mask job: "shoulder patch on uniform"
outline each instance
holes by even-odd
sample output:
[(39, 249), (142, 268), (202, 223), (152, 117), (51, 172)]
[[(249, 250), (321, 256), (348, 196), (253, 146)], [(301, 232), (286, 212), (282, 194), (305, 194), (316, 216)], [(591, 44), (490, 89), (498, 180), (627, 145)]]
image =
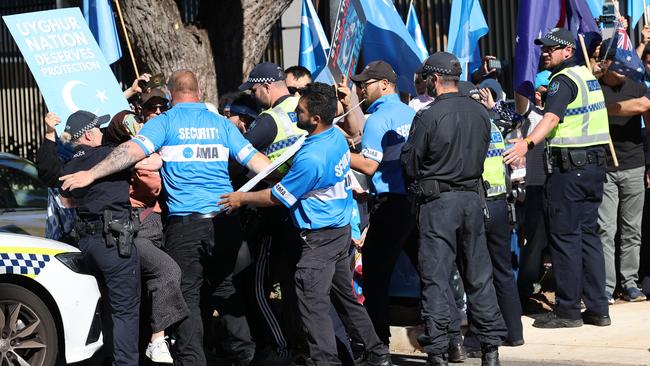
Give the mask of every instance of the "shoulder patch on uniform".
[(557, 80), (552, 82), (551, 83), (548, 88), (548, 95), (551, 96), (555, 94), (559, 89), (560, 84), (559, 83)]

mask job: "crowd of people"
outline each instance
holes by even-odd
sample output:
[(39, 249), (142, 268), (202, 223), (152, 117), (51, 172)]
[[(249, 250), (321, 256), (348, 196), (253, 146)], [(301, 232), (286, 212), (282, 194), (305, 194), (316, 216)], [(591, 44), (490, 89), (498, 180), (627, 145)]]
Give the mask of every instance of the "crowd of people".
[[(164, 85), (152, 85), (146, 73), (124, 92), (134, 109), (100, 117), (86, 111), (74, 112), (58, 137), (54, 127), (61, 122), (53, 111), (45, 117), (47, 133), (36, 160), (40, 176), (55, 192), (47, 237), (74, 242), (102, 285), (112, 322), (110, 342), (114, 365), (136, 365), (141, 361), (139, 339), (148, 339), (144, 354), (154, 362), (204, 366), (216, 353), (235, 365), (390, 365), (390, 281), (400, 253), (405, 252), (421, 278), (420, 309), (425, 332), (417, 339), (431, 366), (477, 357), (486, 365), (499, 365), (498, 347), (524, 345), (521, 317), (531, 296), (538, 291), (548, 250), (555, 280), (555, 310), (535, 319), (534, 327), (547, 328), (611, 325), (608, 308), (620, 290), (627, 302), (647, 300), (639, 285), (639, 258), (646, 171), (642, 117), (650, 108), (648, 87), (624, 76), (605, 39), (590, 68), (576, 63), (576, 41), (569, 31), (555, 28), (534, 42), (541, 47), (543, 71), (536, 76), (534, 98), (518, 97), (515, 108), (506, 101), (497, 70), (489, 69), (489, 56), (468, 82), (460, 80), (462, 67), (456, 56), (442, 51), (429, 56), (413, 76), (417, 95), (409, 96), (397, 91), (397, 75), (390, 64), (380, 60), (367, 63), (361, 72), (332, 86), (313, 81), (309, 71), (297, 65), (284, 70), (269, 61), (257, 65), (237, 91), (223, 94), (217, 107), (203, 101), (196, 74), (189, 70), (176, 70)], [(237, 190), (298, 143), (299, 151), (251, 190)], [(358, 251), (363, 259), (363, 299), (354, 287), (353, 267)], [(522, 242), (520, 259), (514, 266), (510, 240), (515, 226)], [(650, 66), (650, 51), (640, 47), (641, 57)], [(468, 328), (463, 334), (461, 324), (466, 316)]]

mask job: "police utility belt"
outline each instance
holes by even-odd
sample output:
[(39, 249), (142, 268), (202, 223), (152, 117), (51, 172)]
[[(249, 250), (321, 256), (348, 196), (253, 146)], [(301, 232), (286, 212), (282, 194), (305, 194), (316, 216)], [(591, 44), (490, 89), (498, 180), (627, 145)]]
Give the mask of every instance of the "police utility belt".
[(460, 184), (451, 184), (433, 179), (426, 179), (411, 183), (408, 188), (408, 192), (413, 196), (415, 203), (420, 204), (428, 202), (438, 198), (441, 193), (460, 191), (479, 192), (479, 185), (478, 180), (471, 181)]
[(121, 257), (131, 257), (134, 238), (136, 237), (139, 226), (139, 220), (138, 215), (134, 210), (129, 217), (122, 219), (113, 219), (111, 210), (106, 210), (100, 220), (86, 221), (79, 219), (75, 222), (75, 228), (81, 237), (102, 233), (107, 247), (112, 247), (117, 245), (118, 253)]
[(570, 171), (582, 169), (586, 165), (591, 164), (599, 166), (605, 164), (606, 160), (605, 150), (600, 148), (600, 151), (594, 151), (594, 147), (584, 148), (564, 148), (552, 147), (547, 149), (546, 160), (547, 158), (547, 165), (558, 168), (562, 171)]

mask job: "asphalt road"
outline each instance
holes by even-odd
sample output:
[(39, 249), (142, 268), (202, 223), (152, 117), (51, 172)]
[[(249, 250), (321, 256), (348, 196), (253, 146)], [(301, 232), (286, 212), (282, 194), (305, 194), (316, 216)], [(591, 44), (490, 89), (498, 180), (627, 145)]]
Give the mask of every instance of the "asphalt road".
[[(611, 364), (600, 364), (576, 362), (566, 362), (566, 363), (535, 361), (515, 361), (501, 360), (501, 366), (588, 366), (586, 365), (593, 366), (601, 365), (616, 366)], [(426, 357), (420, 354), (393, 354), (393, 364), (396, 366), (424, 366), (426, 362)], [(461, 363), (450, 363), (450, 365), (469, 366), (481, 366), (481, 359), (467, 359)]]

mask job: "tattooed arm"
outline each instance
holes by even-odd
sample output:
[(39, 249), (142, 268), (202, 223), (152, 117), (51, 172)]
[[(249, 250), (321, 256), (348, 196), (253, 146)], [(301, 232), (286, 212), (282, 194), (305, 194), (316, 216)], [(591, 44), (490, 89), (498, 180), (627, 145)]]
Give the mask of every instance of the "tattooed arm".
[(71, 190), (85, 187), (91, 184), (96, 180), (114, 173), (118, 172), (127, 168), (146, 157), (145, 152), (137, 145), (131, 141), (127, 141), (117, 147), (103, 160), (90, 170), (86, 171), (81, 171), (76, 173), (63, 176), (59, 178), (62, 182), (62, 190)]

